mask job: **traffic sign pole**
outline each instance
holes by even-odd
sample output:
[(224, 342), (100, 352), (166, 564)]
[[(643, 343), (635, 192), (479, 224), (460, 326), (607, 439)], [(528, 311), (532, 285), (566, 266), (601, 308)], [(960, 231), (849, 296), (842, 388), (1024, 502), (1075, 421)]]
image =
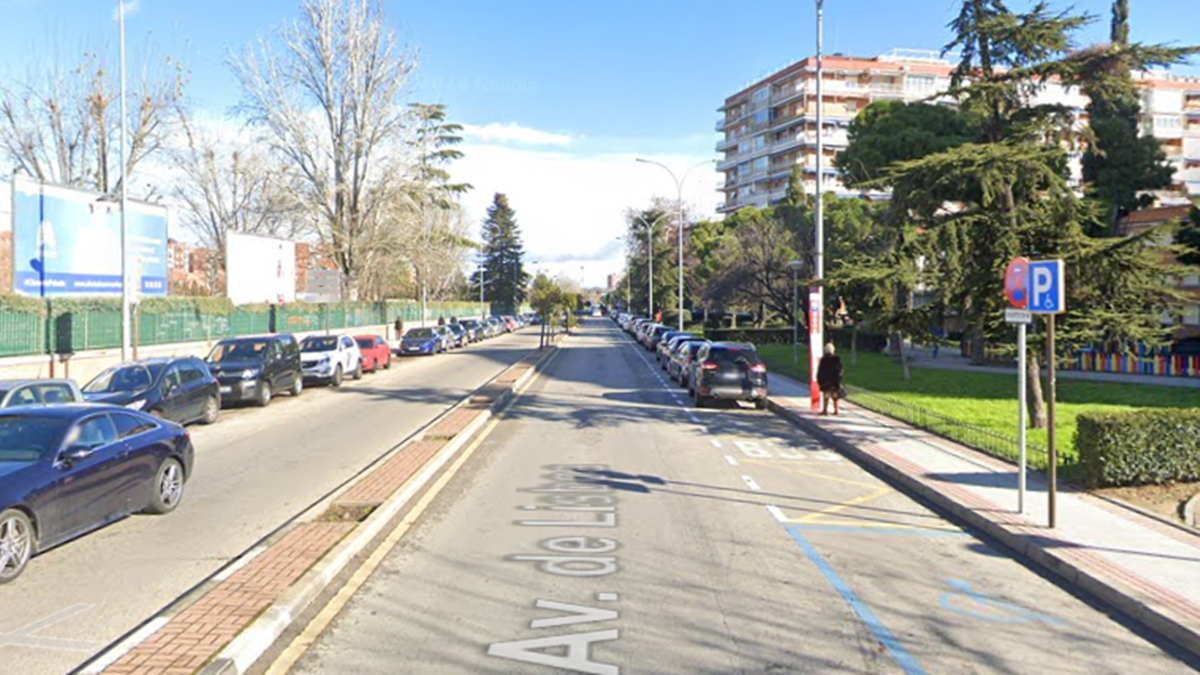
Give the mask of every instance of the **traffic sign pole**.
[(1056, 527), (1056, 490), (1057, 458), (1055, 424), (1056, 379), (1055, 334), (1056, 314), (1047, 314), (1047, 354), (1048, 376), (1048, 452), (1049, 456), (1048, 477), (1048, 486), (1049, 508), (1048, 527), (1052, 529)]
[(1024, 514), (1025, 510), (1027, 450), (1026, 437), (1027, 373), (1027, 359), (1026, 346), (1027, 328), (1025, 323), (1018, 323), (1018, 350), (1019, 354), (1018, 387), (1018, 399), (1019, 403), (1018, 416), (1019, 463), (1018, 486), (1018, 513)]

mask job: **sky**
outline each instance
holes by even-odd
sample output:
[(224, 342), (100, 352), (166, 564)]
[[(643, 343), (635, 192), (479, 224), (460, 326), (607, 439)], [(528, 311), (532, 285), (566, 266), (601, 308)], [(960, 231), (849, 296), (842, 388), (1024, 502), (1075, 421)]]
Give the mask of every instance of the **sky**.
[[(402, 43), (417, 54), (419, 65), (408, 92), (409, 100), (446, 105), (450, 119), (465, 126), (464, 158), (450, 167), (455, 179), (475, 186), (463, 202), (475, 231), (495, 193), (507, 193), (522, 232), (528, 268), (600, 285), (623, 268), (623, 211), (648, 205), (654, 196), (676, 197), (676, 183), (664, 168), (634, 161), (640, 157), (663, 163), (679, 177), (698, 164), (716, 159), (718, 109), (726, 96), (815, 51), (815, 3), (811, 0), (760, 0), (751, 4), (700, 0), (384, 0), (384, 16)], [(127, 0), (126, 25), (130, 64), (165, 55), (182, 61), (189, 74), (187, 94), (199, 115), (231, 118), (241, 90), (227, 65), (229, 57), (298, 15), (300, 0)], [(70, 64), (86, 49), (116, 46), (115, 0), (0, 0), (0, 78), (23, 73), (56, 59)], [(952, 38), (946, 24), (956, 15), (962, 0), (824, 0), (824, 51), (870, 57), (898, 48), (938, 50)], [(1143, 42), (1200, 43), (1200, 0), (1130, 0), (1132, 39)], [(716, 171), (702, 165), (688, 174), (681, 191), (690, 209), (699, 216), (712, 215), (720, 198)], [(1106, 40), (1111, 0), (1051, 1), (1051, 7), (1095, 14), (1099, 20), (1076, 36), (1081, 45)], [(1200, 76), (1200, 66), (1190, 65), (1177, 71)], [(1026, 9), (1032, 2), (1009, 0), (1012, 9)]]

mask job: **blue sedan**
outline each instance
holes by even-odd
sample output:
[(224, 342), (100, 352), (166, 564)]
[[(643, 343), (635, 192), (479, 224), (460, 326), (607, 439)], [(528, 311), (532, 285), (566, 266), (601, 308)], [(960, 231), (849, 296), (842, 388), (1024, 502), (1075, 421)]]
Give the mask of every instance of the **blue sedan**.
[(0, 414), (0, 585), (18, 578), (32, 556), (130, 514), (143, 511), (162, 514), (175, 510), (183, 495), (185, 482), (192, 472), (194, 450), (189, 435), (181, 426), (139, 412), (110, 405), (72, 404), (10, 408)]
[(431, 355), (441, 352), (446, 351), (447, 347), (442, 334), (437, 328), (429, 327), (411, 328), (402, 338), (396, 351), (397, 355)]

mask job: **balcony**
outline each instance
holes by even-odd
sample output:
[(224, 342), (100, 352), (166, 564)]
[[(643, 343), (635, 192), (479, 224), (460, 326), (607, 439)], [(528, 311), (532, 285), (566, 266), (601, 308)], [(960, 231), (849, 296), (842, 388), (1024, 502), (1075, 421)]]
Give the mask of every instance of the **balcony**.
[(886, 83), (872, 83), (870, 86), (870, 91), (873, 97), (880, 98), (903, 98), (905, 94), (905, 89), (902, 84)]

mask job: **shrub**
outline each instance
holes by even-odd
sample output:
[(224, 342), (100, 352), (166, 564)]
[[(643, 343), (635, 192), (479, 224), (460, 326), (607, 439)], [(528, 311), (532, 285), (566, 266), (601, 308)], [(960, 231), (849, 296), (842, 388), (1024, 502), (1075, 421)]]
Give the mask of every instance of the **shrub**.
[[(756, 345), (773, 344), (791, 344), (793, 335), (791, 327), (787, 328), (740, 329), (708, 329), (705, 334), (706, 338), (714, 341), (735, 342), (748, 342)], [(801, 341), (806, 340), (807, 334), (801, 335)]]
[(1200, 479), (1200, 410), (1143, 410), (1079, 414), (1074, 442), (1085, 486), (1096, 487), (1153, 484)]

